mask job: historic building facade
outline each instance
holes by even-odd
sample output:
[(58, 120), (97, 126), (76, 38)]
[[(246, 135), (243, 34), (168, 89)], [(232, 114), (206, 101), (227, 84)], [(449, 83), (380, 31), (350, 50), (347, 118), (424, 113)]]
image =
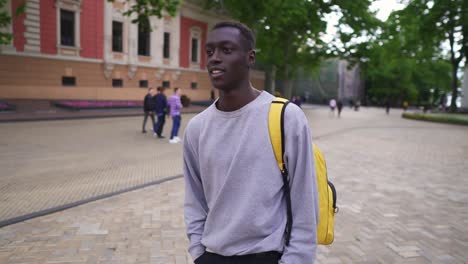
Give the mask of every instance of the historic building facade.
[[(147, 23), (137, 24), (131, 23), (132, 18), (122, 15), (129, 7), (128, 1), (117, 1), (113, 3), (103, 0), (26, 0), (25, 12), (14, 20), (9, 27), (3, 30), (12, 33), (14, 38), (10, 45), (0, 46), (0, 98), (17, 99), (75, 99), (98, 100), (141, 100), (148, 87), (164, 86), (168, 88), (179, 87), (193, 100), (209, 100), (212, 87), (207, 75), (205, 56), (203, 51), (208, 31), (216, 22), (227, 19), (205, 10), (191, 1), (184, 1), (175, 17), (166, 16), (160, 19), (151, 17)], [(264, 89), (265, 73), (258, 71), (252, 71), (252, 82), (256, 88)], [(7, 8), (12, 15), (23, 0), (8, 0)]]

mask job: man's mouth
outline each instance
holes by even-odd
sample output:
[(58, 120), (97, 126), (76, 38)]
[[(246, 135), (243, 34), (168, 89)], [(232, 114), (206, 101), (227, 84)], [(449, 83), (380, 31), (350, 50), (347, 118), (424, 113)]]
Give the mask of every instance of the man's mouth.
[(226, 72), (222, 69), (213, 69), (209, 70), (209, 75), (213, 78), (217, 78), (223, 75)]

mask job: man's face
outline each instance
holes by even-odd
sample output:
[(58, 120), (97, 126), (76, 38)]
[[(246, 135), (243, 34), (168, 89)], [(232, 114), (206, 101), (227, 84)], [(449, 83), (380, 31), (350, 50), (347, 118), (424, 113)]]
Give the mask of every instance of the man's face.
[(244, 81), (248, 76), (249, 67), (255, 62), (255, 52), (252, 50), (247, 50), (243, 44), (245, 40), (242, 36), (240, 31), (236, 28), (230, 27), (223, 27), (211, 31), (208, 35), (205, 49), (207, 58), (207, 65), (209, 76), (214, 87), (218, 89), (226, 91), (238, 88), (238, 85)]

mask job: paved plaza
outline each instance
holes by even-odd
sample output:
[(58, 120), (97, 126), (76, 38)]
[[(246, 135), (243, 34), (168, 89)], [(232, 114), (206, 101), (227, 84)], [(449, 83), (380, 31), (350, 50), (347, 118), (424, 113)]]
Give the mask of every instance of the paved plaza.
[[(193, 263), (188, 255), (183, 218), (184, 180), (179, 177), (182, 173), (182, 147), (140, 133), (142, 117), (126, 117), (120, 118), (12, 123), (0, 123), (0, 222), (17, 217), (150, 183), (155, 183), (146, 187), (0, 228), (0, 263), (145, 263), (178, 264)], [(468, 127), (421, 122), (401, 119), (401, 110), (392, 109), (388, 116), (383, 109), (363, 108), (358, 112), (345, 108), (341, 119), (330, 116), (326, 107), (307, 107), (305, 111), (311, 124), (314, 141), (325, 154), (330, 178), (337, 188), (339, 213), (336, 217), (335, 242), (330, 246), (319, 246), (317, 264), (350, 263), (403, 263), (407, 264), (428, 263), (468, 263)], [(183, 115), (183, 129), (192, 115)], [(171, 123), (169, 119), (165, 129), (167, 135)]]

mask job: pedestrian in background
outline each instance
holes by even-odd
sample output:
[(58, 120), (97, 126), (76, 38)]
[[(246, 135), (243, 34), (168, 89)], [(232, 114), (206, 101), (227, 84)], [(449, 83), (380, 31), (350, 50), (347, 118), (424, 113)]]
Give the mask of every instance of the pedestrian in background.
[(150, 88), (149, 87), (148, 92), (144, 98), (143, 106), (144, 114), (144, 118), (142, 128), (142, 133), (146, 133), (146, 124), (148, 116), (151, 118), (152, 122), (152, 126), (154, 129), (155, 123), (155, 119), (154, 115), (155, 103), (154, 97), (155, 93), (154, 88)]
[(302, 102), (300, 97), (298, 96), (293, 96), (292, 101), (293, 103), (300, 107), (301, 107)]
[(165, 95), (164, 94), (164, 89), (163, 87), (159, 87), (157, 88), (158, 92), (155, 98), (156, 103), (155, 108), (155, 112), (157, 116), (157, 122), (154, 128), (154, 136), (160, 138), (166, 138), (162, 135), (163, 127), (165, 122), (165, 118), (167, 111), (167, 99)]
[(334, 112), (336, 107), (336, 100), (332, 98), (329, 102), (329, 105), (331, 112), (330, 112), (332, 116), (334, 116)]
[(340, 118), (341, 113), (343, 106), (343, 102), (340, 100), (339, 99), (337, 103), (338, 117)]
[(180, 127), (181, 119), (181, 115), (180, 111), (182, 107), (181, 98), (180, 100), (181, 89), (177, 88), (174, 88), (174, 94), (168, 99), (168, 103), (170, 111), (170, 115), (173, 121), (173, 125), (169, 142), (173, 144), (180, 142), (180, 138), (178, 136), (178, 132)]

